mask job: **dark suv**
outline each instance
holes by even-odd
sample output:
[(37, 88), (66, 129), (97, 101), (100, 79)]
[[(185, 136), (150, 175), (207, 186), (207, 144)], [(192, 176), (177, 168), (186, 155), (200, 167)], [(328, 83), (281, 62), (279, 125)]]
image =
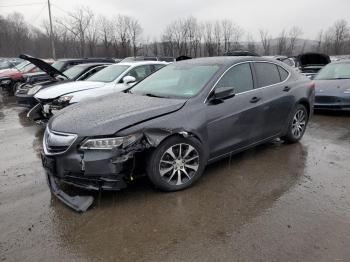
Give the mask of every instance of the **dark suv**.
[(312, 112), (314, 97), (314, 85), (310, 80), (279, 61), (260, 57), (213, 57), (187, 60), (171, 64), (154, 73), (124, 93), (118, 93), (79, 103), (66, 108), (52, 118), (45, 131), (42, 158), (53, 193), (70, 206), (79, 211), (84, 211), (92, 202), (92, 197), (71, 198), (59, 189), (56, 180), (90, 190), (120, 190), (137, 176), (146, 173), (153, 184), (160, 189), (167, 191), (175, 191), (187, 188), (200, 178), (207, 164), (222, 158), (277, 138), (281, 138), (288, 143), (295, 143), (302, 138)]

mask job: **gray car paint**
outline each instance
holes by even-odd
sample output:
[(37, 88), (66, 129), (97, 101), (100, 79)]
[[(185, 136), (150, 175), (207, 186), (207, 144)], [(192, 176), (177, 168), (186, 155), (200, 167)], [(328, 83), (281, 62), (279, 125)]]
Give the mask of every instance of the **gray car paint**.
[[(66, 174), (75, 173), (83, 179), (91, 178), (93, 182), (97, 175), (101, 180), (100, 189), (115, 190), (125, 188), (127, 179), (132, 179), (134, 167), (139, 165), (129, 161), (140, 152), (144, 151), (151, 147), (157, 147), (161, 141), (174, 134), (182, 136), (192, 136), (200, 141), (204, 150), (204, 158), (210, 162), (214, 161), (231, 153), (235, 153), (285, 134), (288, 122), (294, 111), (295, 106), (300, 103), (304, 104), (312, 115), (314, 90), (310, 85), (309, 79), (283, 64), (277, 61), (258, 57), (218, 57), (182, 61), (181, 63), (218, 64), (221, 68), (195, 97), (186, 100), (180, 99), (157, 98), (123, 93), (104, 96), (69, 107), (63, 110), (49, 121), (48, 129), (54, 131), (77, 134), (78, 137), (67, 152), (54, 156), (56, 163), (56, 174), (52, 174), (64, 180), (68, 179)], [(226, 70), (238, 63), (264, 61), (285, 67), (291, 74), (287, 80), (277, 84), (245, 92), (215, 103), (208, 98), (213, 91), (216, 83)], [(116, 136), (125, 136), (136, 133), (140, 134), (139, 140), (129, 148), (103, 151), (99, 150), (88, 150), (84, 152), (78, 148), (87, 137), (115, 135)], [(262, 96), (258, 102), (252, 104), (251, 99), (257, 96)], [(98, 185), (88, 185), (88, 189), (99, 189)], [(284, 102), (289, 104), (282, 110), (278, 110)], [(276, 93), (275, 98), (269, 98), (269, 92)], [(288, 85), (288, 91), (283, 90)]]

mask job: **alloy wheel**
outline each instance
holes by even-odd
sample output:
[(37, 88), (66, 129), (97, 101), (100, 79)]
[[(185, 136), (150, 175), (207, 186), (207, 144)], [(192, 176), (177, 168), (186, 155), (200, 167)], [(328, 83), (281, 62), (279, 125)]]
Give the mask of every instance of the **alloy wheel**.
[(193, 178), (197, 171), (199, 167), (199, 154), (197, 150), (192, 146), (186, 143), (181, 143), (172, 146), (165, 151), (160, 160), (159, 167), (159, 172), (161, 176), (162, 180), (172, 185), (181, 185), (186, 183)]
[(304, 110), (300, 109), (295, 113), (295, 114), (293, 118), (292, 127), (292, 134), (293, 134), (295, 138), (297, 138), (301, 137), (305, 129), (306, 125), (306, 114)]

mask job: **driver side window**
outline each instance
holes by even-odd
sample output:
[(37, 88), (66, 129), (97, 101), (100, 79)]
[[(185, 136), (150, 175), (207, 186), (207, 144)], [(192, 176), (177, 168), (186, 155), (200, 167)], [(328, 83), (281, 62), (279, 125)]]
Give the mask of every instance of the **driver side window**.
[(235, 94), (236, 94), (251, 90), (254, 88), (253, 81), (253, 79), (251, 69), (249, 63), (243, 63), (245, 64), (241, 64), (234, 66), (225, 73), (225, 74), (220, 80), (216, 86), (216, 90), (220, 92), (220, 89), (227, 89), (227, 87), (233, 87), (234, 89)]
[(146, 77), (151, 74), (151, 70), (149, 65), (142, 65), (144, 66), (139, 66), (132, 69), (125, 75), (128, 76), (133, 76), (136, 80), (136, 82), (138, 82), (142, 80)]

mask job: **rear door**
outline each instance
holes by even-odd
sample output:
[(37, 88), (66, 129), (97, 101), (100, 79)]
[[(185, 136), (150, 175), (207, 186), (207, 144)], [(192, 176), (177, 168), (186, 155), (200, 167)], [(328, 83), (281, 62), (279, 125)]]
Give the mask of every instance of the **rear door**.
[(218, 103), (212, 103), (207, 100), (207, 128), (211, 158), (224, 154), (249, 145), (257, 141), (260, 136), (261, 129), (259, 119), (263, 116), (261, 107), (262, 103), (262, 97), (261, 90), (254, 89), (254, 82), (250, 62), (246, 62), (235, 65), (224, 74), (215, 87), (215, 90), (226, 89), (229, 87), (233, 87), (235, 91), (235, 96)]
[(287, 81), (289, 77), (290, 73), (285, 69), (279, 65), (269, 62), (253, 62), (257, 82), (257, 86), (263, 93), (264, 100), (263, 104), (264, 112), (263, 121), (264, 123), (262, 133), (262, 138), (267, 138), (279, 134), (286, 123), (288, 119), (290, 111), (294, 103), (294, 98), (290, 91), (291, 91), (292, 87)]

